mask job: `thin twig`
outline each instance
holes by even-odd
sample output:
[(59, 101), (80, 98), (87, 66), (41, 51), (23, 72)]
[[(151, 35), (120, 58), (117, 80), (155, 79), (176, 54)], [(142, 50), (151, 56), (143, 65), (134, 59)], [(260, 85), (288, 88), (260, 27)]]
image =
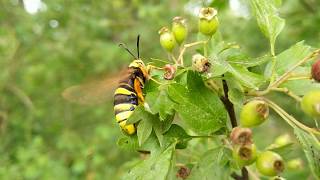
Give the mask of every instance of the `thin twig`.
[[(221, 97), (222, 102), (223, 102), (226, 109), (230, 118), (231, 124), (233, 128), (236, 127), (237, 127), (237, 122), (234, 107), (233, 103), (230, 100), (228, 94), (229, 90), (227, 82), (223, 79), (222, 81), (224, 93), (224, 95), (225, 96)], [(236, 174), (235, 172), (231, 174), (231, 178), (232, 177), (236, 180), (249, 180), (248, 172), (245, 166), (241, 170), (242, 175), (241, 176)]]
[(229, 90), (226, 80), (222, 80), (224, 93), (224, 96), (222, 101), (224, 102), (225, 108), (226, 108), (229, 115), (232, 127), (233, 128), (237, 126), (237, 122), (235, 113), (233, 104), (232, 103), (229, 99), (229, 98), (228, 94)]

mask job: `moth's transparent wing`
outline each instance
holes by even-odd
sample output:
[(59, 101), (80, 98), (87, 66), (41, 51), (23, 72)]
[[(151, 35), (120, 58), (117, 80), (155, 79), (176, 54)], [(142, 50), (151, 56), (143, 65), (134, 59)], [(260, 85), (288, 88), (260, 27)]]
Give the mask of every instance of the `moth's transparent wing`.
[(71, 102), (83, 105), (91, 105), (100, 104), (112, 98), (115, 90), (117, 87), (120, 79), (124, 78), (127, 71), (123, 71), (119, 73), (119, 74), (102, 79), (98, 80), (92, 80), (86, 83), (78, 85), (72, 86), (64, 90), (62, 93), (63, 98)]

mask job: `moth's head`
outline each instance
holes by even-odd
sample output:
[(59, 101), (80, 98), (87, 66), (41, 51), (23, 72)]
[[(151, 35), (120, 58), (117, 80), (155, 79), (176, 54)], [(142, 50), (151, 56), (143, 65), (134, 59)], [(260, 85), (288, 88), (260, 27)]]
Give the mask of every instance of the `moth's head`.
[(137, 60), (133, 60), (129, 65), (129, 68), (145, 68), (145, 66), (144, 62), (140, 59), (135, 59)]

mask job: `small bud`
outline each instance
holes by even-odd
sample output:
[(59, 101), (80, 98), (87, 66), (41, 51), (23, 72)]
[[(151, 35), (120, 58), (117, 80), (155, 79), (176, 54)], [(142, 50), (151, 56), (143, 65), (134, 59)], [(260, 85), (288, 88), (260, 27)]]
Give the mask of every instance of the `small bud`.
[(320, 82), (320, 59), (318, 60), (312, 65), (312, 69), (311, 71), (312, 77), (315, 81)]
[(182, 44), (185, 39), (186, 39), (187, 35), (187, 29), (185, 21), (185, 19), (181, 17), (174, 17), (173, 20), (172, 27), (172, 31), (175, 38), (175, 39), (179, 45)]
[(301, 106), (302, 110), (307, 114), (312, 117), (319, 118), (320, 118), (320, 90), (313, 90), (315, 91), (311, 91), (304, 95), (303, 99), (302, 97)]
[(160, 39), (160, 43), (163, 48), (170, 52), (172, 52), (172, 51), (174, 48), (176, 44), (175, 38), (173, 34), (169, 30), (167, 27), (164, 27), (159, 30)]
[(211, 36), (216, 32), (219, 25), (219, 22), (217, 16), (217, 10), (213, 8), (209, 7), (205, 8), (201, 8), (199, 16), (200, 20), (199, 21), (199, 31), (203, 34), (209, 36)]
[(268, 117), (269, 113), (269, 109), (267, 104), (263, 101), (259, 100), (253, 100), (244, 105), (241, 111), (240, 116), (240, 121), (242, 126), (247, 127), (253, 127), (259, 125), (265, 121)]
[(230, 138), (232, 142), (233, 145), (248, 145), (252, 144), (252, 133), (251, 129), (247, 128), (235, 127), (234, 129), (233, 127), (231, 134), (230, 133)]
[(201, 73), (208, 72), (211, 66), (211, 64), (208, 59), (200, 54), (195, 54), (194, 56), (193, 54), (192, 61), (192, 65), (193, 69)]
[(163, 69), (165, 70), (164, 77), (164, 79), (168, 80), (172, 80), (174, 78), (176, 71), (176, 67), (174, 65), (166, 64)]
[(187, 179), (190, 174), (190, 169), (188, 167), (184, 166), (181, 166), (176, 175), (177, 178)]

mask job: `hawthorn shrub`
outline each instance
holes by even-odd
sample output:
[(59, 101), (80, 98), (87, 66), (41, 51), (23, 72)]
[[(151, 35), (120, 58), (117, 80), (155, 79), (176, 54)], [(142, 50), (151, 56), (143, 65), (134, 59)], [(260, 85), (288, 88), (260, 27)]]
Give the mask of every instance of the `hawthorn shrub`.
[[(148, 154), (144, 159), (134, 163), (123, 179), (171, 179), (175, 178), (188, 179), (255, 179), (270, 177), (281, 179), (282, 173), (291, 170), (295, 171), (302, 166), (300, 157), (287, 157), (288, 153), (294, 144), (300, 143), (300, 149), (304, 151), (312, 176), (316, 179), (320, 179), (320, 148), (318, 123), (320, 115), (320, 90), (319, 77), (314, 77), (319, 74), (319, 64), (316, 60), (320, 50), (306, 45), (303, 41), (298, 42), (282, 52), (276, 53), (276, 39), (285, 26), (285, 20), (280, 17), (275, 1), (259, 0), (251, 0), (250, 5), (258, 26), (263, 34), (269, 41), (270, 48), (264, 56), (258, 57), (252, 57), (241, 50), (241, 44), (223, 41), (223, 32), (219, 32), (219, 15), (216, 9), (212, 7), (204, 7), (200, 10), (198, 22), (187, 21), (182, 17), (173, 17), (172, 27), (163, 27), (159, 32), (160, 44), (168, 55), (168, 59), (158, 58), (151, 59), (154, 66), (163, 67), (165, 73), (161, 70), (152, 71), (151, 78), (144, 89), (145, 97), (145, 103), (137, 107), (127, 123), (137, 125), (137, 133), (131, 136), (125, 135), (119, 139), (118, 144), (121, 148)], [(292, 134), (286, 134), (277, 138), (269, 146), (264, 148), (256, 145), (254, 141), (255, 134), (250, 130), (272, 119), (270, 113), (279, 115), (292, 129)], [(281, 93), (295, 100), (297, 104), (301, 104), (301, 110), (315, 120), (314, 124), (306, 125), (287, 112), (276, 101), (270, 93)], [(188, 29), (189, 25), (198, 24), (198, 33), (195, 37)], [(267, 133), (264, 138), (269, 138)]]

